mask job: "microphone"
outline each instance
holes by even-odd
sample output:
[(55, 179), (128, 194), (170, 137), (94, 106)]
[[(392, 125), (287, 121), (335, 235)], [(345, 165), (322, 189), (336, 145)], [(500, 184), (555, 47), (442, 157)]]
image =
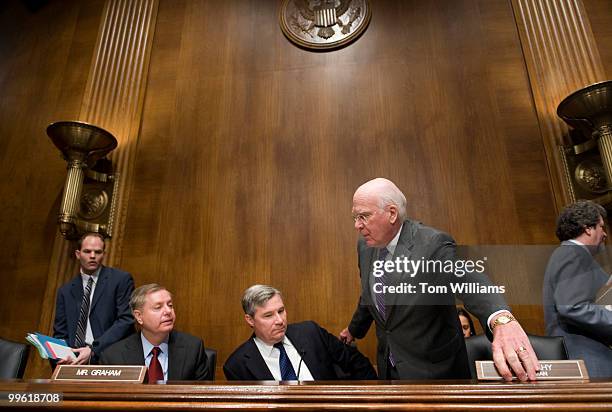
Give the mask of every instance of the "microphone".
[(300, 361), (298, 367), (297, 375), (297, 379), (298, 381), (300, 380), (300, 376), (301, 366), (303, 362), (303, 357), (305, 353), (305, 350), (303, 349), (298, 349), (298, 353), (300, 357)]

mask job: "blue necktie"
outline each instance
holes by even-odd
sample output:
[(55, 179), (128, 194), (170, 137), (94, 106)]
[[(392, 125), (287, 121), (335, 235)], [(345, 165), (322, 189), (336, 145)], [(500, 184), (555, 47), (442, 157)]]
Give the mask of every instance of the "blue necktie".
[(290, 380), (297, 380), (297, 375), (296, 377), (295, 371), (291, 363), (284, 347), (282, 341), (275, 344), (274, 345), (275, 348), (279, 349), (280, 352), (279, 363), (281, 374), (281, 380), (285, 381)]

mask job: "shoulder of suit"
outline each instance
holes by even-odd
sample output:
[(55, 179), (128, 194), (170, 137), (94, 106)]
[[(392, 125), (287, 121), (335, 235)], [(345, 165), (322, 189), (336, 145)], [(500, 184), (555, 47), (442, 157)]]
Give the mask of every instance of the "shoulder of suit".
[(311, 320), (308, 320), (299, 322), (295, 323), (292, 323), (288, 325), (287, 330), (291, 330), (307, 328), (320, 328), (320, 326), (315, 322)]
[(248, 340), (244, 342), (233, 351), (228, 357), (225, 363), (227, 364), (229, 361), (238, 358), (242, 357), (248, 352), (254, 349), (254, 350), (258, 350), (253, 339), (251, 335)]
[(129, 344), (136, 345), (143, 345), (140, 336), (140, 332), (138, 331), (106, 347), (102, 353), (111, 353), (117, 350), (122, 350), (126, 348)]
[(130, 273), (116, 268), (111, 267), (103, 266), (102, 270), (112, 275), (112, 276), (123, 277), (132, 277)]
[(556, 248), (551, 257), (551, 258), (555, 259), (580, 259), (583, 261), (595, 261), (595, 259), (591, 253), (583, 246), (576, 244), (567, 243), (563, 243)]
[(414, 237), (419, 240), (419, 242), (427, 241), (436, 238), (448, 240), (454, 242), (453, 237), (448, 233), (438, 229), (425, 225), (418, 221), (406, 220), (403, 225), (409, 225), (409, 227), (403, 230), (414, 230), (415, 234)]
[(198, 343), (203, 341), (201, 338), (184, 332), (176, 331), (178, 330), (173, 330), (172, 333), (172, 339), (179, 341), (191, 343)]

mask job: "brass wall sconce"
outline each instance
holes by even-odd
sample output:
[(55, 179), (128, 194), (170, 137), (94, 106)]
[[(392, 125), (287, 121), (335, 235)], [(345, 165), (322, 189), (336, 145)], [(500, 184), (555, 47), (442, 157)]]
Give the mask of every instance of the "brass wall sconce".
[(560, 103), (557, 109), (558, 116), (566, 122), (572, 129), (570, 133), (571, 144), (567, 146), (562, 146), (561, 151), (569, 180), (576, 198), (591, 199), (609, 207), (612, 200), (612, 139), (612, 81), (605, 81), (590, 85), (571, 94)]
[(112, 224), (116, 201), (112, 194), (116, 192), (117, 179), (113, 173), (110, 161), (104, 157), (117, 147), (117, 141), (111, 133), (99, 127), (81, 121), (61, 121), (50, 124), (47, 128), (47, 134), (68, 163), (66, 180), (63, 193), (58, 220), (60, 231), (66, 239), (76, 239), (86, 232), (97, 232), (107, 236), (112, 236)]

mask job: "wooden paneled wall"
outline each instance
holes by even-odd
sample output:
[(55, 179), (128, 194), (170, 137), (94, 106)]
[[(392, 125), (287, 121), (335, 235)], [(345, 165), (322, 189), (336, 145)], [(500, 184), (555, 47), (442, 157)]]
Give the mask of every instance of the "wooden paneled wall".
[(582, 0), (584, 4), (585, 10), (590, 22), (595, 42), (599, 45), (598, 50), (607, 80), (612, 79), (612, 47), (609, 46), (612, 45), (612, 1), (590, 0)]
[(54, 240), (58, 231), (56, 223), (66, 172), (66, 163), (45, 133), (47, 125), (53, 121), (77, 119), (86, 83), (104, 1), (78, 1), (4, 1), (0, 6), (0, 202), (2, 209), (0, 216), (0, 270), (1, 276), (0, 303), (5, 319), (0, 325), (0, 336), (24, 342), (25, 332), (36, 330), (39, 325), (47, 283), (47, 275), (54, 250)]
[[(349, 46), (333, 52), (315, 53), (296, 48), (282, 35), (277, 20), (277, 0), (159, 0), (138, 141), (131, 151), (133, 171), (121, 246), (113, 263), (133, 274), (137, 283), (160, 282), (175, 293), (179, 329), (204, 337), (206, 344), (219, 350), (219, 367), (233, 349), (251, 334), (243, 319), (239, 303), (242, 290), (254, 283), (269, 283), (283, 290), (290, 320), (314, 319), (335, 334), (348, 324), (359, 294), (354, 231), (350, 213), (352, 192), (370, 177), (385, 176), (395, 181), (407, 196), (409, 216), (452, 233), (461, 244), (554, 244), (555, 208), (539, 124), (512, 4), (507, 1), (450, 0), (443, 2), (372, 0), (372, 22), (362, 37)], [(38, 325), (65, 165), (44, 134), (46, 123), (78, 116), (103, 11), (103, 1), (48, 3), (35, 12), (26, 11), (22, 2), (12, 1), (0, 7), (0, 153), (2, 157), (0, 191), (6, 212), (0, 218), (3, 245), (0, 262), (8, 287), (0, 291), (0, 304), (11, 316), (0, 328), (0, 334), (17, 340)], [(542, 333), (541, 308), (524, 304), (514, 310), (530, 333)], [(508, 288), (519, 294), (527, 285), (541, 284), (540, 273), (518, 272), (504, 280)], [(372, 333), (360, 346), (373, 360), (376, 341)], [(602, 28), (597, 39), (608, 39)]]

